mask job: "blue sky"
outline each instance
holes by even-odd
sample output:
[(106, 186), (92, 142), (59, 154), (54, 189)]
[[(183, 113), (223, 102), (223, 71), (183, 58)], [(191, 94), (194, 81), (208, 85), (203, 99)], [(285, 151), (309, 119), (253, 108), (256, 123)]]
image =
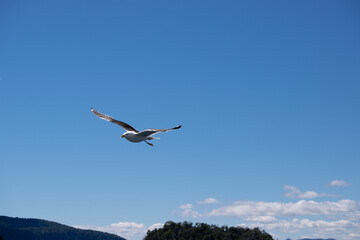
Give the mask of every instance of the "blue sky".
[[(69, 225), (113, 232), (132, 240), (139, 240), (150, 226), (159, 226), (168, 220), (202, 222), (219, 225), (261, 227), (278, 239), (308, 237), (330, 237), (355, 240), (360, 238), (360, 180), (359, 175), (360, 137), (360, 18), (358, 1), (66, 1), (5, 1), (0, 2), (0, 133), (0, 215), (48, 219)], [(97, 118), (89, 111), (91, 107), (128, 123), (139, 129), (172, 127), (182, 123), (182, 130), (157, 135), (162, 139), (153, 141), (154, 148), (143, 143), (133, 144), (119, 137), (124, 131), (120, 127)]]

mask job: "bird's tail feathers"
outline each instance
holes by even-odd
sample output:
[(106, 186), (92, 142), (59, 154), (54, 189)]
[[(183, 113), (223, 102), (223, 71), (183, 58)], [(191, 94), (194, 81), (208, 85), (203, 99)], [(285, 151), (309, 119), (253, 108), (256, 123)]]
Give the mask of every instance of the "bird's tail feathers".
[(161, 139), (159, 137), (155, 137), (151, 136), (147, 138), (149, 139), (147, 140), (157, 139)]

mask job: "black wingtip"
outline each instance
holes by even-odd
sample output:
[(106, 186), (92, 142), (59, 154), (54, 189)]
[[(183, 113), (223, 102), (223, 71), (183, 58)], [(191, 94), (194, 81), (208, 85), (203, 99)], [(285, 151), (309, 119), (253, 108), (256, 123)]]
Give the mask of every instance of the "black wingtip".
[(173, 128), (174, 129), (179, 129), (183, 126), (181, 125), (179, 125)]

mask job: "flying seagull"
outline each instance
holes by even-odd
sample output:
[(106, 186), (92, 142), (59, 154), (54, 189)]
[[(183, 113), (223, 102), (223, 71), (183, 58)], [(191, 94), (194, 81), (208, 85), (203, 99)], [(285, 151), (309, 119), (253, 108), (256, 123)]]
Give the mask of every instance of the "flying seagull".
[(126, 131), (121, 137), (121, 138), (125, 137), (128, 141), (136, 143), (139, 142), (145, 141), (148, 145), (152, 146), (154, 145), (150, 143), (146, 140), (159, 139), (152, 136), (160, 132), (167, 132), (173, 130), (175, 130), (181, 128), (181, 124), (173, 128), (167, 129), (148, 129), (141, 131), (136, 130), (135, 128), (124, 122), (115, 119), (107, 115), (101, 113), (92, 108), (91, 107), (91, 111), (98, 117), (105, 120), (116, 124), (124, 128)]

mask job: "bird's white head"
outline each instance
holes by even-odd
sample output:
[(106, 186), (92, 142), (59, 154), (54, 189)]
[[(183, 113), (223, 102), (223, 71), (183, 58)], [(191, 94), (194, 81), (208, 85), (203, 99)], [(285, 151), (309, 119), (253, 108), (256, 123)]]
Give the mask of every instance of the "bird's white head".
[(128, 131), (124, 133), (121, 137), (121, 138), (125, 138), (129, 141), (134, 142), (139, 142), (144, 140), (144, 139), (140, 137), (141, 138), (137, 137), (137, 136), (135, 132), (131, 131)]

